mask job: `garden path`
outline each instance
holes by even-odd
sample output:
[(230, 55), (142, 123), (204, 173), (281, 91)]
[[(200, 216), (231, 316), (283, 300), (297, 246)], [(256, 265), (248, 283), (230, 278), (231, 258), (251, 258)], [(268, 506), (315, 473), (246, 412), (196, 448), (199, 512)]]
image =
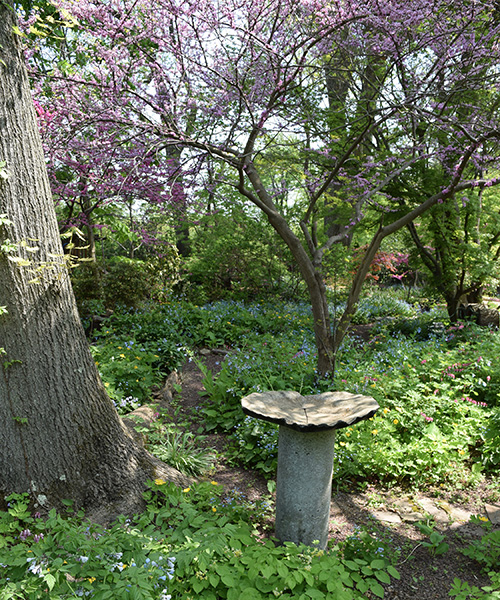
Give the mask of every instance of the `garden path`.
[[(485, 481), (475, 489), (451, 492), (439, 489), (431, 490), (425, 495), (415, 490), (384, 489), (375, 485), (364, 485), (362, 492), (355, 488), (351, 490), (334, 490), (331, 509), (330, 538), (341, 542), (364, 531), (369, 532), (374, 544), (389, 547), (398, 554), (396, 567), (402, 576), (385, 587), (385, 599), (390, 600), (447, 600), (455, 577), (479, 587), (488, 585), (489, 581), (478, 565), (459, 551), (472, 540), (480, 538), (484, 532), (482, 528), (469, 522), (470, 515), (482, 515), (493, 523), (494, 527), (500, 527), (500, 497), (492, 489), (491, 482)], [(269, 496), (267, 481), (259, 473), (231, 465), (225, 459), (226, 437), (219, 434), (209, 434), (202, 444), (217, 450), (217, 461), (214, 472), (209, 475), (227, 490), (244, 494), (249, 501)], [(177, 394), (179, 413), (184, 419), (192, 417), (193, 431), (197, 428), (196, 422), (199, 418), (203, 392), (202, 375), (194, 361), (187, 361), (183, 368), (181, 378), (181, 392)], [(440, 556), (433, 557), (422, 543), (428, 539), (415, 525), (417, 520), (433, 519), (436, 530), (445, 535), (450, 549)], [(203, 351), (199, 356), (212, 373), (218, 373), (224, 354), (216, 351)]]

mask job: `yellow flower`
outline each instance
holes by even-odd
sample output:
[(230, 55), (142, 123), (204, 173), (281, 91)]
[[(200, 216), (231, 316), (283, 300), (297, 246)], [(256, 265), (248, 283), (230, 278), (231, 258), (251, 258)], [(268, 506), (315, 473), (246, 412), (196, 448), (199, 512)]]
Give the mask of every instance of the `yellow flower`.
[(211, 484), (214, 485), (218, 485), (218, 482), (214, 481), (211, 481)]
[(344, 442), (339, 442), (340, 446), (344, 446), (347, 444)]
[(386, 413), (390, 412), (390, 409), (388, 408), (384, 408), (384, 411), (383, 409), (384, 414), (388, 414)]
[(188, 487), (184, 489), (183, 490), (184, 493), (188, 493), (190, 491), (190, 487)]
[(394, 419), (393, 423), (396, 425), (399, 423), (398, 419)]
[(121, 355), (120, 353), (120, 357), (126, 358), (124, 357), (126, 356), (122, 353)]
[(216, 507), (212, 507), (212, 510), (214, 513), (217, 512), (217, 511)]
[(103, 385), (105, 385), (105, 387), (109, 387), (110, 383), (109, 385), (109, 382), (107, 382)]
[(134, 369), (137, 369), (139, 367), (136, 365), (135, 364)]
[(122, 348), (123, 347), (119, 347), (117, 348), (121, 350)]
[(141, 360), (141, 357), (138, 356), (134, 357), (138, 360)]
[(377, 435), (378, 434), (378, 430), (376, 429), (375, 429), (370, 432), (374, 435)]
[(88, 580), (91, 584), (92, 583), (94, 582), (96, 578), (95, 577), (92, 577), (88, 578)]
[(488, 518), (483, 516), (479, 516), (478, 519), (485, 522), (488, 522), (489, 519)]
[(350, 432), (346, 432), (345, 435), (346, 437), (350, 437), (351, 433)]
[(158, 478), (154, 480), (154, 483), (159, 486), (164, 485), (166, 482), (163, 480)]

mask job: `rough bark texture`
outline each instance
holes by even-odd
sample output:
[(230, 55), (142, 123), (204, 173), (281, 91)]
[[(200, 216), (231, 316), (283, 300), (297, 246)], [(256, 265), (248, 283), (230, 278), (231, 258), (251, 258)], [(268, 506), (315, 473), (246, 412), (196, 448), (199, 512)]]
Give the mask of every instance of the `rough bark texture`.
[[(133, 441), (108, 398), (90, 354), (78, 315), (68, 275), (64, 265), (55, 214), (25, 68), (20, 50), (18, 37), (13, 33), (14, 13), (9, 5), (0, 1), (0, 161), (5, 161), (10, 178), (0, 181), (0, 214), (5, 214), (11, 223), (0, 228), (0, 246), (7, 239), (20, 245), (10, 256), (0, 253), (0, 305), (7, 307), (8, 314), (0, 317), (0, 347), (5, 349), (0, 368), (0, 498), (11, 492), (29, 492), (41, 508), (56, 505), (61, 499), (72, 498), (78, 506), (93, 507), (113, 505), (115, 512), (128, 505), (130, 498), (138, 500), (146, 480), (158, 477), (169, 478), (184, 486), (186, 478), (154, 459)], [(24, 257), (30, 264), (23, 267), (10, 259), (16, 256)], [(31, 283), (34, 268), (38, 268), (39, 283)], [(23, 244), (38, 250), (28, 251)]]

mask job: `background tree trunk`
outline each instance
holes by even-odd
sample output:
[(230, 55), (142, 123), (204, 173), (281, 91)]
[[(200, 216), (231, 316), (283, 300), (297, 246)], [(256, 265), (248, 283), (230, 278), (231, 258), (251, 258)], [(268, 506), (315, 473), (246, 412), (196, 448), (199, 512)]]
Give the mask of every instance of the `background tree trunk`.
[[(0, 254), (0, 304), (7, 307), (8, 314), (0, 317), (0, 347), (5, 350), (0, 367), (0, 498), (11, 492), (28, 492), (41, 508), (58, 505), (61, 499), (73, 499), (77, 506), (94, 508), (111, 504), (117, 513), (127, 506), (133, 510), (139, 505), (145, 481), (157, 477), (168, 478), (183, 486), (187, 482), (181, 474), (160, 463), (135, 443), (120, 419), (101, 382), (87, 344), (77, 311), (63, 254), (36, 120), (18, 37), (13, 32), (15, 14), (9, 3), (0, 1), (0, 162), (5, 161), (9, 176), (7, 180), (0, 180), (0, 212), (12, 222), (0, 229), (0, 245), (8, 239), (20, 246), (10, 255)], [(30, 263), (26, 267), (11, 259), (17, 255)], [(34, 279), (33, 269), (37, 269), (37, 283), (29, 282)]]

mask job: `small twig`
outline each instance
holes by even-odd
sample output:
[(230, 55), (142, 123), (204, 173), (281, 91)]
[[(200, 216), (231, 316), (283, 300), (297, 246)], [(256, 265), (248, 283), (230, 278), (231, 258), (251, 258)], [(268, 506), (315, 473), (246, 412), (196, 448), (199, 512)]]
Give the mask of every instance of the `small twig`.
[(415, 546), (406, 558), (405, 560), (404, 560), (397, 564), (400, 565), (401, 565), (408, 561), (410, 557), (416, 549), (418, 549), (421, 545), (422, 547), (422, 543), (420, 543)]

